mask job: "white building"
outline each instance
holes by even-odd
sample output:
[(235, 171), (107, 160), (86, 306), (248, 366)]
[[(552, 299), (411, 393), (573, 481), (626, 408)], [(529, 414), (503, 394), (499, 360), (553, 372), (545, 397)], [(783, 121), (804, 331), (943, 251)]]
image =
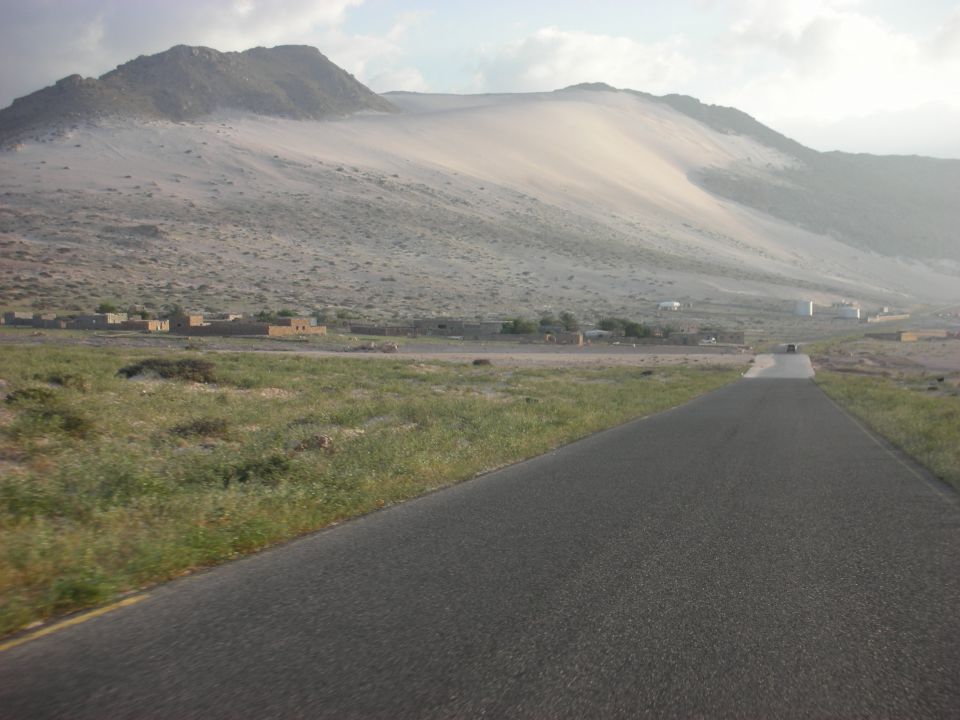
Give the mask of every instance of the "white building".
[(803, 317), (812, 317), (814, 313), (814, 304), (812, 300), (798, 300), (795, 306), (795, 315)]
[(658, 304), (658, 310), (677, 311), (681, 310), (681, 303), (676, 301), (664, 301), (659, 303)]

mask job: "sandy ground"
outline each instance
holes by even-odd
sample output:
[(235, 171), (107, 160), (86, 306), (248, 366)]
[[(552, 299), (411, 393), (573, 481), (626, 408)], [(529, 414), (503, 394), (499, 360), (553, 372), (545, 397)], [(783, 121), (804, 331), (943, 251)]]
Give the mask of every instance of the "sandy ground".
[(407, 113), (316, 123), (226, 114), (197, 124), (111, 122), (99, 127), (79, 127), (60, 137), (38, 137), (0, 155), (0, 260), (7, 271), (0, 285), (0, 305), (28, 307), (38, 298), (57, 310), (89, 310), (103, 299), (161, 305), (175, 301), (194, 310), (257, 310), (267, 307), (350, 307), (379, 317), (537, 315), (571, 309), (583, 318), (616, 315), (649, 321), (659, 299), (735, 306), (743, 317), (804, 297), (827, 304), (844, 296), (899, 306), (916, 297), (956, 296), (956, 279), (919, 264), (874, 256), (709, 195), (689, 179), (698, 169), (751, 166), (761, 175), (795, 161), (747, 138), (717, 133), (663, 105), (605, 91), (474, 97), (408, 96)]
[(889, 374), (899, 372), (928, 372), (960, 375), (960, 340), (955, 339), (939, 340), (924, 340), (913, 343), (903, 343), (869, 339), (864, 339), (846, 343), (826, 354), (818, 358), (818, 363), (826, 369), (845, 370), (857, 369), (866, 373)]
[(954, 340), (939, 341), (935, 340), (913, 343), (897, 343), (892, 347), (883, 347), (880, 352), (880, 357), (892, 358), (898, 361), (904, 360), (929, 370), (960, 373), (960, 341)]

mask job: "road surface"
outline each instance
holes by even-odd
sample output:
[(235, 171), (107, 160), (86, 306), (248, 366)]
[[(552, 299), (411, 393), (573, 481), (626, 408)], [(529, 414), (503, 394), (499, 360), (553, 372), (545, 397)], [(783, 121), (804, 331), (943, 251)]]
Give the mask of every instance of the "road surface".
[(759, 354), (755, 357), (753, 366), (745, 373), (745, 377), (750, 378), (781, 379), (804, 379), (814, 377), (814, 371), (808, 355), (791, 353), (789, 354)]
[(674, 410), (607, 431), (538, 458), (202, 574), (155, 588), (141, 601), (0, 653), (0, 718), (436, 718), (838, 717), (955, 718), (960, 714), (960, 512), (956, 495), (861, 429), (809, 380), (757, 378), (740, 382)]

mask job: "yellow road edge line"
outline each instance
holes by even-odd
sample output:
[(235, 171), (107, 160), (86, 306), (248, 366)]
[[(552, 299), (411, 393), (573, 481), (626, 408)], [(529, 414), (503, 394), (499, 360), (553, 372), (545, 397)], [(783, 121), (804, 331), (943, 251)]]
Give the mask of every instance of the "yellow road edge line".
[(143, 594), (126, 598), (114, 603), (73, 617), (47, 627), (41, 628), (35, 631), (0, 644), (0, 653), (39, 638), (69, 627), (77, 625), (120, 608), (135, 604), (147, 598), (149, 594)]

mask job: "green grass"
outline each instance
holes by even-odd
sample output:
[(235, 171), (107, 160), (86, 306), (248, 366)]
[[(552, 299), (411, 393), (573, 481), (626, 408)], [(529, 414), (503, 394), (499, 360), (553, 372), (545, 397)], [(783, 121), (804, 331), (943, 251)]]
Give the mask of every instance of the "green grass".
[(960, 399), (957, 395), (927, 391), (929, 384), (919, 376), (897, 379), (820, 371), (816, 374), (816, 381), (827, 394), (863, 421), (868, 426), (924, 465), (936, 475), (960, 491)]
[[(518, 368), (427, 363), (390, 358), (373, 361), (259, 354), (167, 353), (137, 349), (7, 345), (0, 347), (0, 377), (5, 383), (0, 400), (0, 633), (10, 632), (37, 619), (109, 600), (118, 594), (219, 562), (540, 453), (598, 430), (678, 404), (739, 377), (739, 369), (662, 368), (647, 376), (636, 368)], [(128, 379), (118, 371), (158, 356), (171, 361), (202, 360), (212, 363), (152, 364), (156, 376), (172, 368), (210, 370), (190, 377), (216, 382), (193, 382), (182, 378)]]

